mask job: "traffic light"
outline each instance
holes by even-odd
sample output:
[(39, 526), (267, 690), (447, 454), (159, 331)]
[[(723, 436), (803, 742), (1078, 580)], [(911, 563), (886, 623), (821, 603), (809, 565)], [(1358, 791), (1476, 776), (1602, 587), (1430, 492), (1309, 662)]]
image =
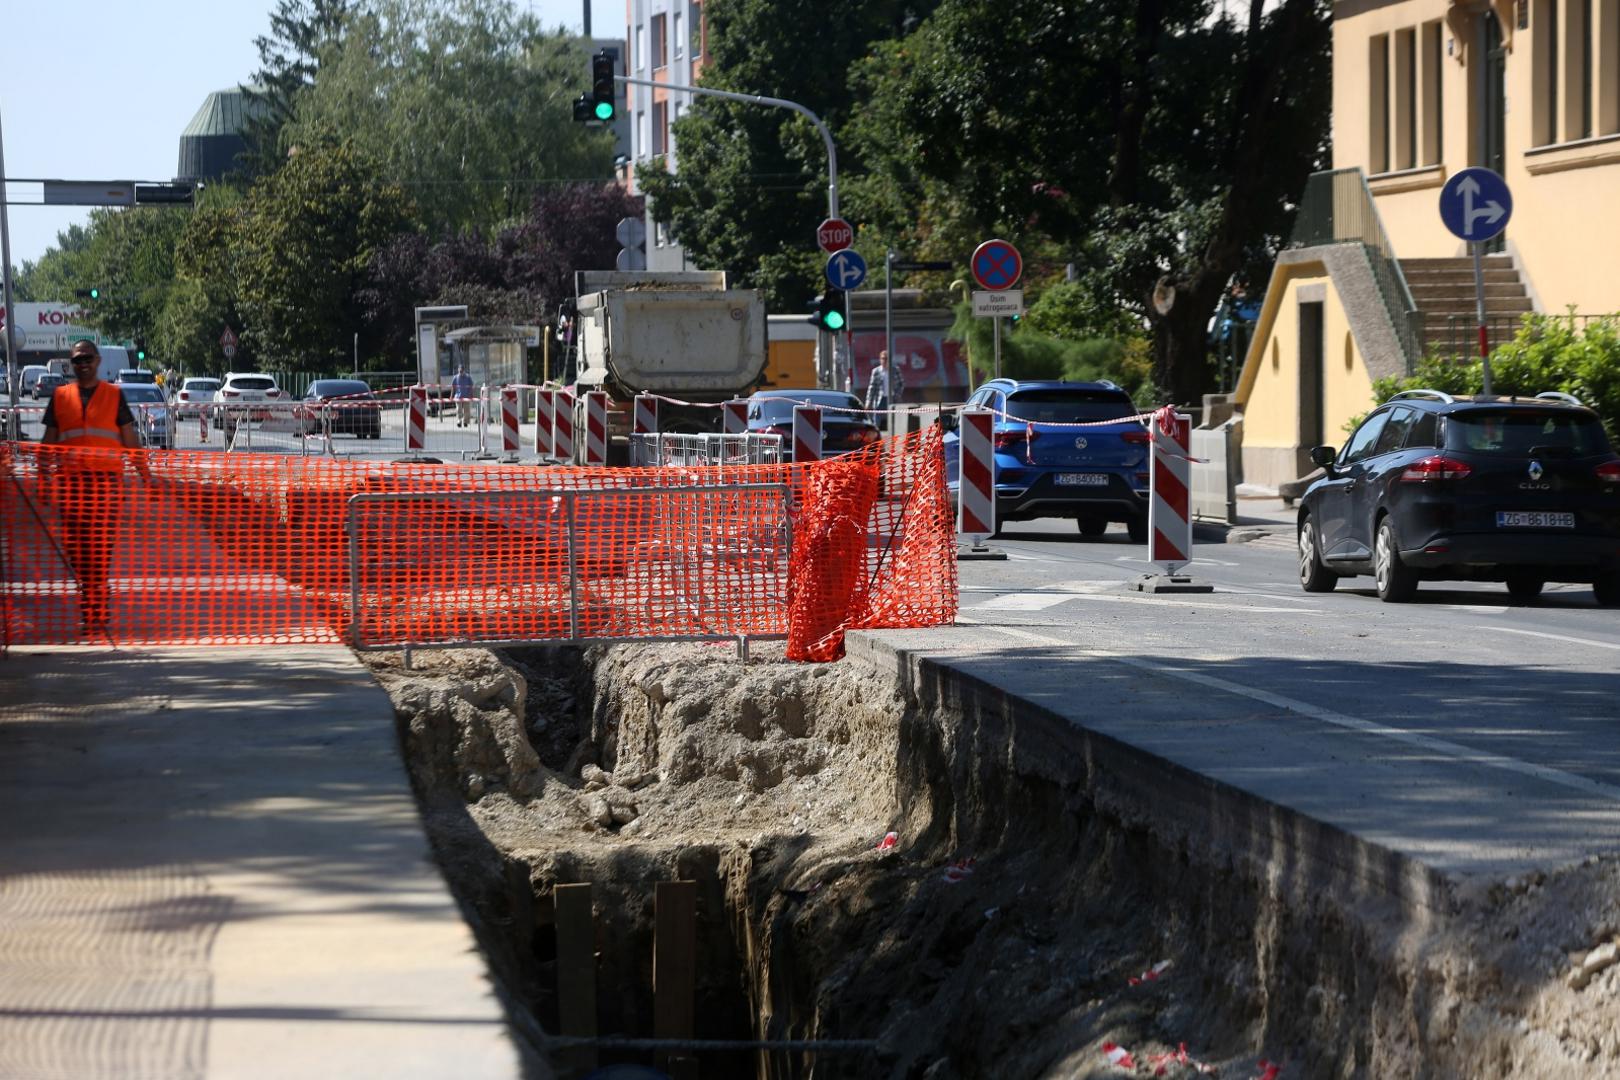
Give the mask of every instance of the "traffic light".
[(616, 57), (614, 53), (604, 50), (596, 53), (592, 60), (592, 117), (599, 122), (610, 122), (614, 119), (616, 111), (616, 89), (614, 80)]
[(76, 289), (75, 294), (77, 298), (94, 300), (99, 300), (102, 294), (99, 287), (93, 287), (82, 289)]
[(137, 337), (134, 339), (135, 357), (138, 364), (144, 364), (147, 358), (146, 344), (143, 337)]
[(831, 333), (838, 333), (846, 328), (844, 293), (839, 290), (830, 289), (814, 300), (809, 321), (820, 330)]

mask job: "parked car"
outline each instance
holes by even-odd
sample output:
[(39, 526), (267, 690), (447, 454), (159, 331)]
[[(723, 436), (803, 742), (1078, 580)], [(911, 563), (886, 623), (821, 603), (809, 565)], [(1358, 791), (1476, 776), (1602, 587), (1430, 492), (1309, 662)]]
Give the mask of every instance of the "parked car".
[(269, 418), (271, 411), (268, 407), (251, 408), (257, 404), (281, 401), (281, 392), (272, 376), (260, 373), (227, 373), (215, 396), (215, 403), (226, 408), (215, 411), (214, 426), (232, 432), (244, 418), (250, 422), (263, 422)]
[(331, 434), (352, 434), (361, 438), (379, 439), (381, 435), (381, 404), (366, 382), (354, 379), (320, 379), (311, 383), (304, 397), (294, 411), (294, 430), (301, 434), (317, 434), (323, 430), (323, 417), (329, 417)]
[(34, 381), (32, 392), (33, 400), (49, 400), (53, 395), (56, 387), (60, 386), (72, 381), (69, 377), (52, 372), (46, 371)]
[(48, 368), (44, 365), (29, 364), (22, 367), (20, 375), (20, 392), (26, 394), (33, 395), (35, 385), (41, 376), (47, 374)]
[(1411, 599), (1421, 580), (1460, 579), (1505, 582), (1511, 596), (1521, 602), (1534, 601), (1547, 581), (1591, 583), (1600, 605), (1620, 606), (1620, 462), (1596, 413), (1564, 394), (1543, 394), (1534, 398), (1454, 397), (1436, 390), (1405, 391), (1371, 413), (1340, 450), (1316, 446), (1310, 456), (1325, 471), (1300, 500), (1297, 530), (1301, 586), (1308, 592), (1331, 591), (1342, 577), (1372, 574), (1379, 598), (1393, 603)]
[(161, 387), (154, 384), (138, 383), (117, 383), (118, 388), (134, 413), (137, 427), (144, 445), (166, 450), (173, 448), (175, 426), (171, 417), (169, 405)]
[(175, 403), (180, 416), (196, 416), (215, 400), (215, 396), (221, 385), (221, 380), (202, 377), (185, 378), (175, 394)]
[(784, 459), (791, 457), (793, 413), (797, 404), (822, 407), (822, 455), (829, 457), (860, 450), (880, 439), (880, 432), (861, 402), (852, 394), (840, 391), (815, 389), (772, 389), (754, 393), (748, 400), (746, 418), (747, 428), (750, 433), (769, 433), (781, 435), (784, 441)]
[(114, 381), (121, 384), (157, 384), (156, 373), (138, 368), (126, 368), (118, 371)]
[[(966, 407), (993, 409), (992, 437), (996, 468), (996, 514), (998, 523), (1047, 517), (1074, 517), (1083, 536), (1100, 536), (1111, 522), (1123, 522), (1133, 543), (1146, 541), (1151, 436), (1127, 393), (1112, 382), (1023, 381), (997, 378), (982, 385), (970, 396)], [(960, 432), (953, 427), (943, 436), (947, 485), (954, 500), (958, 491)]]

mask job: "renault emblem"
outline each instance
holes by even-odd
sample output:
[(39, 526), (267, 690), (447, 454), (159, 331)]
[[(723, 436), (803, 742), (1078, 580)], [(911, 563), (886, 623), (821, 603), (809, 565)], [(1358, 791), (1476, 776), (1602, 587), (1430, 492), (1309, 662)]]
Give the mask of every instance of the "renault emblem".
[(1542, 464), (1539, 461), (1533, 460), (1529, 463), (1528, 470), (1528, 474), (1531, 481), (1540, 481), (1544, 472)]
[(1084, 436), (1075, 438), (1075, 448), (1084, 450), (1088, 445), (1088, 441)]

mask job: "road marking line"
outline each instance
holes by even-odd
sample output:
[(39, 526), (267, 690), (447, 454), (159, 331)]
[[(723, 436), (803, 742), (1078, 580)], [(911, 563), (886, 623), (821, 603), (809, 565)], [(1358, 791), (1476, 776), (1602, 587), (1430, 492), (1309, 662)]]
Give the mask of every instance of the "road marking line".
[(1454, 758), (1460, 763), (1480, 765), (1519, 774), (1620, 803), (1620, 788), (1556, 769), (1480, 750), (1419, 733), (1390, 727), (1316, 706), (1297, 700), (1199, 673), (1180, 670), (1119, 653), (1085, 648), (1060, 639), (1006, 627), (985, 626), (991, 630), (1040, 644), (1067, 647), (1099, 658), (1113, 660), (1142, 670), (1242, 696), (1339, 727), (1386, 738)]
[(1012, 593), (999, 596), (970, 605), (973, 610), (995, 610), (1030, 611), (1047, 609), (1077, 598), (1074, 594), (1055, 595), (1034, 593)]
[(1620, 643), (1596, 640), (1544, 632), (1494, 626), (1487, 626), (1483, 629), (1506, 633), (1524, 635), (1614, 650), (1620, 650)]

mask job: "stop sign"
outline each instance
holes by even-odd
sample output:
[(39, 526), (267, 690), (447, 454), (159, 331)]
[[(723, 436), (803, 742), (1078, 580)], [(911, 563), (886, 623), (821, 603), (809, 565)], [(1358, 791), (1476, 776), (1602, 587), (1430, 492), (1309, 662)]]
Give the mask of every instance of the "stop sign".
[(840, 218), (828, 218), (819, 225), (816, 235), (817, 242), (822, 251), (832, 253), (851, 247), (854, 231), (848, 222)]

